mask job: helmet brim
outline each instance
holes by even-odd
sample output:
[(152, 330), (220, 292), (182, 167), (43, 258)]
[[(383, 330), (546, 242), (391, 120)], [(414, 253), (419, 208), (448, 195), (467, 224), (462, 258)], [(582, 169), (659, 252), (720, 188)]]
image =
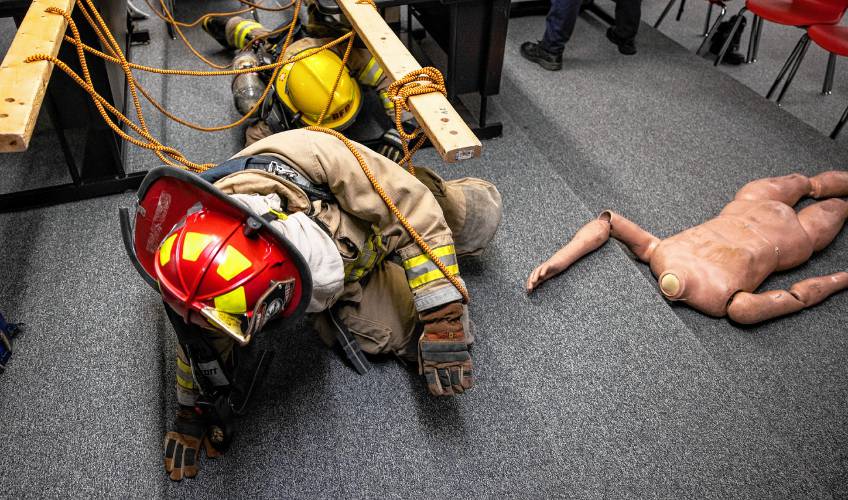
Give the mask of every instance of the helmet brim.
[(312, 294), (312, 282), (311, 273), (303, 256), (291, 242), (265, 220), (249, 210), (246, 206), (226, 194), (197, 175), (172, 167), (163, 166), (151, 169), (142, 182), (137, 194), (138, 202), (136, 210), (134, 230), (128, 227), (128, 214), (122, 209), (122, 226), (126, 249), (137, 270), (148, 283), (155, 286), (155, 259), (159, 246), (172, 230), (197, 204), (241, 220), (245, 227), (249, 225), (259, 233), (273, 240), (286, 251), (299, 275), (295, 295), (299, 295), (297, 306), (284, 318), (297, 319), (305, 312)]

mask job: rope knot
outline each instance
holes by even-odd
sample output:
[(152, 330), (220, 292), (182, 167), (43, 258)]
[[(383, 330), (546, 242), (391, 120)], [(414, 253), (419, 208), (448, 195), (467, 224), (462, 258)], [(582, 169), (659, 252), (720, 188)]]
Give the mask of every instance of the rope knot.
[[(404, 155), (397, 164), (406, 167), (409, 172), (414, 174), (414, 167), (412, 163), (412, 156), (423, 144), (426, 137), (419, 126), (409, 134), (404, 130), (402, 120), (402, 112), (410, 110), (408, 99), (413, 96), (436, 92), (446, 95), (446, 89), (443, 76), (438, 69), (431, 67), (425, 67), (409, 72), (403, 77), (391, 83), (386, 90), (387, 96), (394, 104), (396, 128), (400, 136), (404, 139), (403, 144)], [(410, 150), (409, 142), (417, 139), (415, 144)]]

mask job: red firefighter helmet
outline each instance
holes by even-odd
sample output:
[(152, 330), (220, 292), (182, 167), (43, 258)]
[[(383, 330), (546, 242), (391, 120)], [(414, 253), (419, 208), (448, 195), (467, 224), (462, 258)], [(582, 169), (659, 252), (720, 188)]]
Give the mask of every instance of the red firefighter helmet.
[(131, 259), (143, 277), (157, 288), (166, 304), (187, 322), (226, 333), (243, 345), (270, 320), (281, 318), (294, 319), (303, 313), (311, 295), (311, 276), (303, 258), (290, 242), (263, 219), (198, 176), (169, 167), (151, 170), (140, 187), (134, 235), (130, 231), (128, 212), (122, 209), (122, 221), (125, 243)]

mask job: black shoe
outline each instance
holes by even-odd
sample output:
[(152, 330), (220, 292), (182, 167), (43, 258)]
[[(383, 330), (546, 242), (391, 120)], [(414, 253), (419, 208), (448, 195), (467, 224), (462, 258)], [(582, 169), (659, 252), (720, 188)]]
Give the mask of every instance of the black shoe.
[(609, 40), (614, 44), (618, 46), (619, 52), (624, 55), (633, 55), (637, 53), (637, 50), (633, 39), (627, 40), (622, 39), (615, 33), (612, 27), (606, 31), (606, 35)]
[(526, 42), (520, 46), (520, 52), (523, 57), (528, 60), (538, 64), (547, 70), (554, 71), (560, 70), (562, 67), (562, 54), (554, 54), (542, 48), (540, 43)]

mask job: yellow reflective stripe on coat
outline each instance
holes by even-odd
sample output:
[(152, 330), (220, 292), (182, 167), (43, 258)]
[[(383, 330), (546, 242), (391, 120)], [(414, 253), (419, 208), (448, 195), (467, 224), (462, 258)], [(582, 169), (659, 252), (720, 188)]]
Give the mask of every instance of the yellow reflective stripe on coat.
[(178, 369), (185, 373), (190, 375), (192, 373), (190, 365), (181, 360), (178, 356), (176, 359)]
[(373, 56), (359, 74), (357, 78), (363, 85), (374, 87), (379, 82), (383, 75), (383, 70), (376, 60)]
[(395, 108), (394, 102), (390, 99), (386, 90), (382, 90), (377, 93), (383, 105), (384, 109), (391, 110)]
[[(425, 254), (422, 254), (403, 261), (403, 264), (404, 269), (408, 270), (421, 265), (430, 261), (429, 257)], [(438, 258), (454, 255), (455, 257), (455, 246), (452, 244), (434, 248), (432, 253)]]
[[(434, 281), (445, 278), (444, 274), (428, 256), (422, 254), (406, 260), (402, 263), (405, 270), (409, 286), (413, 289), (427, 284)], [(433, 254), (442, 261), (448, 271), (454, 275), (459, 275), (459, 270), (454, 245), (447, 245), (433, 249)]]
[(193, 380), (189, 380), (185, 379), (179, 374), (177, 374), (176, 379), (178, 385), (186, 389), (191, 390), (195, 387), (194, 386)]
[(238, 23), (234, 31), (234, 39), (233, 41), (235, 46), (240, 49), (244, 48), (248, 34), (257, 28), (262, 28), (261, 24), (254, 21), (245, 20)]
[[(444, 278), (446, 277), (438, 268), (420, 275), (413, 279), (408, 280), (410, 287), (414, 289), (434, 281)], [(453, 275), (459, 275), (459, 269), (458, 265), (450, 265), (445, 268)]]

